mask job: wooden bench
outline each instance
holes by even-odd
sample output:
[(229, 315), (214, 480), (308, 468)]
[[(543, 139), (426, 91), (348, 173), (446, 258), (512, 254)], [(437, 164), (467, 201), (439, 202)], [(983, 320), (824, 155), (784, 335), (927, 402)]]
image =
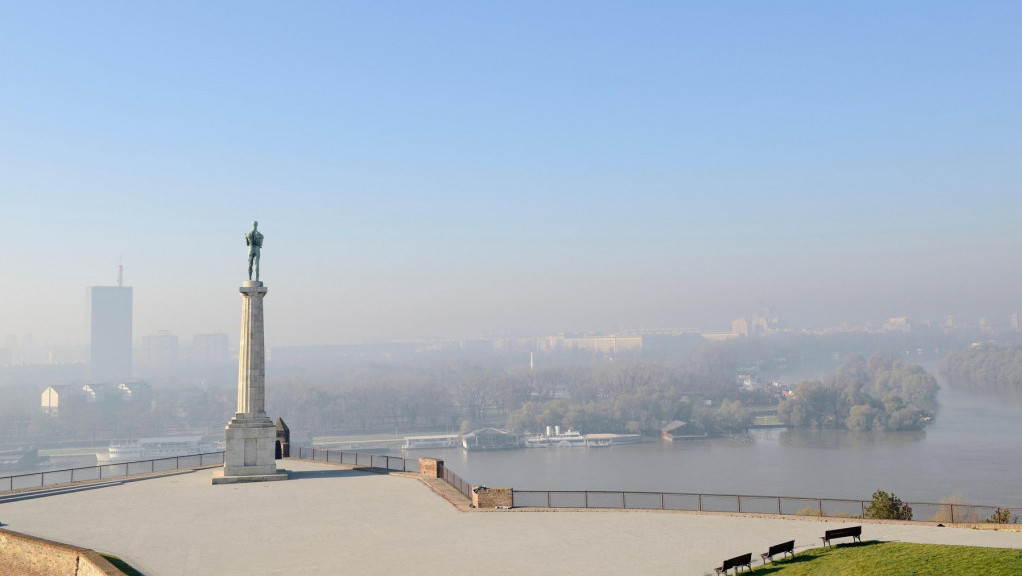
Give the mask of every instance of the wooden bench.
[(764, 565), (765, 565), (767, 558), (773, 563), (773, 556), (780, 554), (790, 554), (793, 558), (793, 554), (795, 540), (782, 543), (770, 546), (768, 552), (760, 554)]
[(828, 545), (832, 539), (844, 537), (852, 537), (854, 541), (859, 541), (861, 544), (861, 534), (862, 526), (857, 526), (831, 530), (827, 530), (821, 538), (824, 546)]
[(737, 574), (740, 567), (744, 566), (750, 571), (752, 570), (751, 563), (751, 553), (747, 553), (724, 561), (722, 566), (714, 569), (717, 575), (725, 573), (731, 568), (735, 568), (735, 574)]

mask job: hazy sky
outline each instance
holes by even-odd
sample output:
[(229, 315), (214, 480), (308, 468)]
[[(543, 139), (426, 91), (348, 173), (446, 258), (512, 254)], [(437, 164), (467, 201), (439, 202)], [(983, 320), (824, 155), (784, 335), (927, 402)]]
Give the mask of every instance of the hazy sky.
[(227, 331), (236, 345), (247, 251), (242, 237), (256, 218), (266, 236), (262, 259), (270, 345), (345, 343), (393, 338), (665, 327), (720, 329), (765, 301), (794, 326), (814, 327), (897, 317), (987, 316), (1002, 322), (1022, 304), (1022, 2), (593, 2), (578, 2), (141, 2), (4, 2), (0, 16), (0, 335), (32, 333), (39, 342), (84, 342), (85, 286), (115, 284), (118, 259), (123, 258), (126, 284), (135, 287), (135, 338), (169, 328), (187, 341), (196, 332)]

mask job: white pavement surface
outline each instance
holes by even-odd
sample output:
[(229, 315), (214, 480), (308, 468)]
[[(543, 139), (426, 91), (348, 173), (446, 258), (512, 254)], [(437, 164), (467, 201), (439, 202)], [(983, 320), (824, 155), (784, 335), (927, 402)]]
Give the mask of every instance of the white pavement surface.
[[(752, 551), (758, 566), (758, 554), (774, 544), (795, 538), (797, 550), (818, 546), (824, 530), (861, 523), (636, 511), (460, 511), (416, 479), (359, 472), (330, 465), (286, 460), (283, 465), (293, 473), (289, 481), (211, 486), (212, 469), (82, 487), (61, 493), (46, 492), (0, 497), (0, 521), (8, 529), (118, 555), (148, 576), (202, 575), (351, 574), (423, 573), (450, 576), (476, 574), (706, 575), (725, 558)], [(864, 524), (862, 539), (1022, 548), (1022, 533), (898, 524)]]

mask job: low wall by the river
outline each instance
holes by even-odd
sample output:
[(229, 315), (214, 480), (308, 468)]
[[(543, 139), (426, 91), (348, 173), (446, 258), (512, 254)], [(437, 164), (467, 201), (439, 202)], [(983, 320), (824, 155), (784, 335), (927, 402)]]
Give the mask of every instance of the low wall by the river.
[(74, 576), (124, 576), (124, 573), (99, 554), (92, 550), (35, 537), (0, 528), (0, 574), (7, 574), (23, 576), (48, 576), (56, 574)]

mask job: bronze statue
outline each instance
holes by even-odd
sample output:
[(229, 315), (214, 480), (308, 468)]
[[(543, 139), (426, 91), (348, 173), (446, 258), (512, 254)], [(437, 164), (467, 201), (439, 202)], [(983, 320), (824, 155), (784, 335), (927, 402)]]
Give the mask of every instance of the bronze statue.
[(246, 245), (249, 245), (248, 268), (248, 274), (250, 282), (253, 278), (253, 268), (255, 272), (255, 281), (259, 282), (259, 268), (260, 252), (264, 236), (257, 230), (258, 222), (254, 220), (253, 225), (253, 230), (245, 235)]

